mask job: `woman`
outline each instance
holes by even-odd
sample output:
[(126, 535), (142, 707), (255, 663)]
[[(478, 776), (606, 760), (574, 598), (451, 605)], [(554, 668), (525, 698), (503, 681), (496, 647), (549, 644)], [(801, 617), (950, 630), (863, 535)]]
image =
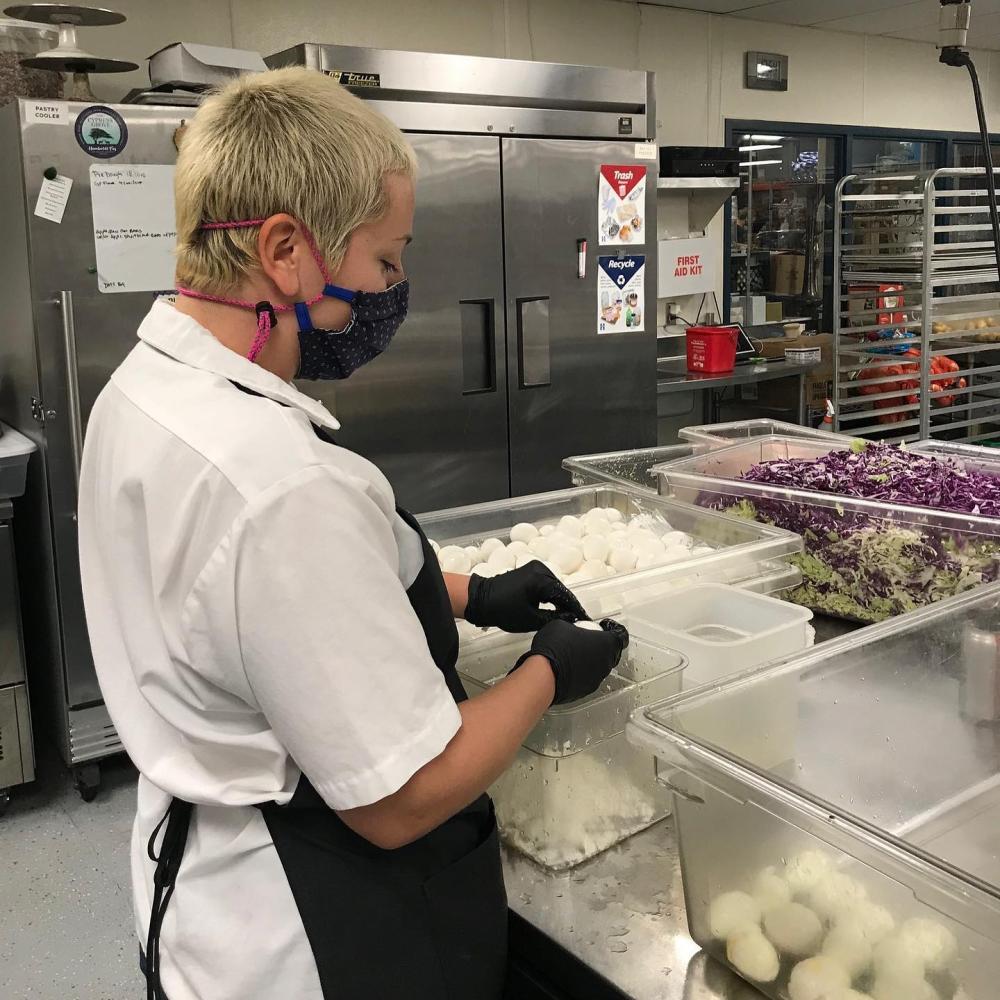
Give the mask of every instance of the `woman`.
[[(499, 996), (504, 979), (506, 910), (492, 807), (485, 793), (548, 705), (591, 693), (617, 662), (628, 636), (619, 625), (590, 632), (568, 623), (584, 614), (575, 600), (538, 562), (495, 579), (443, 576), (413, 517), (396, 509), (390, 485), (374, 466), (333, 443), (337, 420), (290, 382), (294, 378), (343, 378), (384, 349), (406, 313), (407, 290), (402, 261), (413, 214), (413, 155), (399, 131), (324, 75), (289, 68), (242, 79), (204, 102), (183, 137), (176, 174), (178, 302), (157, 301), (139, 330), (139, 343), (101, 393), (90, 418), (80, 485), (80, 563), (93, 653), (109, 712), (140, 775), (131, 857), (136, 915), (148, 996), (184, 1000)], [(538, 634), (509, 677), (481, 698), (467, 701), (454, 669), (458, 644), (454, 618)]]

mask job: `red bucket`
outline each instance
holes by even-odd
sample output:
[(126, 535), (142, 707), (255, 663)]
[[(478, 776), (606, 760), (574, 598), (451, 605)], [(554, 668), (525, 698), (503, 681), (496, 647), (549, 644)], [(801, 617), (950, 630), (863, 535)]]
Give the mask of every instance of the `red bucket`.
[(736, 327), (691, 326), (686, 333), (688, 371), (703, 373), (724, 373), (733, 371), (735, 367), (738, 332)]

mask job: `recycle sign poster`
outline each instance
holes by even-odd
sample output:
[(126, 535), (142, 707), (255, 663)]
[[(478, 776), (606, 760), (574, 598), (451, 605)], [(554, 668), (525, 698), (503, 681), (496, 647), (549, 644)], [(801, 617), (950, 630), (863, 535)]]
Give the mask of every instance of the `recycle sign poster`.
[(598, 334), (644, 331), (644, 311), (645, 255), (633, 256), (598, 256)]

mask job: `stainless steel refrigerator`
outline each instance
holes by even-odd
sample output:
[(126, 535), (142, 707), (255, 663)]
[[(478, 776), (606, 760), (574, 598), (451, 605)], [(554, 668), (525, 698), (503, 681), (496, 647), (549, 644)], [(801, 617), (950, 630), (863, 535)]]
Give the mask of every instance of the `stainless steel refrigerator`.
[[(460, 57), (301, 45), (273, 62), (299, 61), (358, 74), (340, 79), (368, 100), (376, 93), (371, 73), (380, 78), (376, 104), (407, 131), (419, 159), (415, 240), (405, 261), (412, 288), (410, 317), (387, 353), (342, 385), (307, 383), (302, 388), (326, 401), (343, 422), (341, 442), (379, 463), (394, 484), (400, 503), (421, 511), (567, 486), (560, 464), (566, 455), (655, 443), (655, 224), (640, 246), (598, 248), (597, 177), (601, 164), (640, 162), (648, 168), (646, 217), (653, 220), (656, 164), (641, 145), (653, 130), (651, 74)], [(35, 709), (45, 714), (40, 728), (52, 733), (84, 796), (93, 796), (100, 780), (97, 760), (121, 748), (99, 690), (87, 639), (78, 565), (76, 511), (79, 460), (90, 408), (109, 376), (135, 343), (135, 331), (154, 298), (152, 293), (99, 290), (90, 167), (94, 164), (169, 165), (175, 161), (175, 133), (192, 110), (144, 105), (101, 108), (65, 102), (17, 102), (0, 108), (0, 213), (6, 231), (0, 249), (0, 296), (6, 322), (0, 342), (0, 416), (36, 441), (27, 494), (15, 522), (27, 654)], [(645, 331), (598, 336), (597, 255), (623, 251), (646, 255)], [(39, 197), (47, 175), (73, 181), (59, 223)], [(103, 137), (80, 127), (95, 112), (106, 126)]]

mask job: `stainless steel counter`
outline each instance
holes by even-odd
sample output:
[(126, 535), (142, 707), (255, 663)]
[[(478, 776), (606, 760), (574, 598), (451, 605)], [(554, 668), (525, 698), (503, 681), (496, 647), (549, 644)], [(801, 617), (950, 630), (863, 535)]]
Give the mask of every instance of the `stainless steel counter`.
[(510, 909), (634, 1000), (760, 1000), (760, 994), (718, 963), (701, 953), (688, 934), (674, 827), (669, 818), (566, 873), (552, 873), (505, 846), (502, 852)]
[(820, 363), (804, 365), (792, 364), (785, 361), (769, 361), (764, 369), (758, 370), (749, 365), (742, 365), (727, 373), (707, 374), (688, 372), (683, 362), (672, 363), (660, 362), (657, 369), (657, 394), (725, 388), (732, 386), (756, 383), (791, 377), (803, 378)]

